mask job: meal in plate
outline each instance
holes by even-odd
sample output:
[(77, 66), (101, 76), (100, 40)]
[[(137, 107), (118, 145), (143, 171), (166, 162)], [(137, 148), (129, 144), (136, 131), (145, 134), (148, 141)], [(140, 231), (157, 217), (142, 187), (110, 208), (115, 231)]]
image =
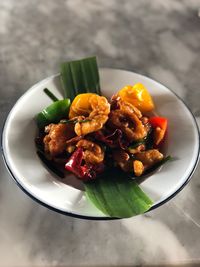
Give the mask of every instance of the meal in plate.
[(154, 102), (147, 89), (143, 84), (125, 85), (120, 89), (116, 88), (116, 93), (111, 98), (107, 98), (101, 94), (98, 69), (95, 57), (61, 64), (61, 82), (65, 99), (59, 100), (47, 89), (43, 90), (54, 102), (36, 116), (38, 128), (38, 135), (36, 139), (36, 145), (38, 154), (45, 164), (55, 173), (62, 178), (72, 173), (84, 183), (86, 196), (99, 209), (108, 216), (124, 218), (145, 212), (152, 206), (153, 202), (142, 190), (138, 184), (138, 178), (150, 173), (153, 175), (153, 171), (170, 159), (170, 156), (165, 156), (163, 152), (163, 143), (166, 137), (167, 125), (167, 118), (153, 115), (154, 107)]

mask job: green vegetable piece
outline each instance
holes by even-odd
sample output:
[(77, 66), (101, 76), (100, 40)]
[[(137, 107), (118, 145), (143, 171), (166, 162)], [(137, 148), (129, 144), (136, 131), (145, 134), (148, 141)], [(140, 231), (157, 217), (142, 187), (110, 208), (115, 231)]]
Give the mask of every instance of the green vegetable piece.
[(78, 123), (76, 122), (83, 123), (91, 121), (91, 119), (86, 119), (80, 120), (76, 119), (72, 119), (70, 120), (61, 120), (60, 123), (65, 124), (75, 124)]
[(62, 119), (67, 117), (68, 115), (70, 104), (70, 99), (63, 99), (65, 100), (60, 100), (55, 102), (46, 108), (41, 112), (37, 114), (36, 118), (37, 124), (40, 129), (44, 128), (45, 126), (51, 123), (56, 123), (60, 121)]
[(151, 129), (148, 133), (147, 137), (144, 139), (145, 141), (146, 150), (152, 149), (154, 145), (153, 130)]
[(100, 210), (105, 214), (112, 217), (123, 218), (131, 217), (146, 212), (152, 206), (153, 202), (142, 190), (135, 181), (127, 177), (127, 175), (118, 169), (113, 169), (108, 171), (103, 174), (97, 179), (93, 181), (85, 183), (86, 195), (93, 204)]
[(53, 101), (55, 102), (59, 100), (48, 88), (46, 88), (43, 90), (46, 95)]
[(127, 148), (130, 150), (137, 148), (139, 145), (145, 144), (145, 140), (143, 139), (144, 140), (140, 140), (133, 143)]
[(75, 97), (77, 95), (83, 93), (88, 93), (86, 92), (101, 94), (100, 89), (100, 85), (98, 68), (97, 64), (96, 57), (88, 57), (90, 58), (86, 58), (79, 60), (67, 62), (62, 63), (60, 67), (61, 78), (61, 82), (63, 89), (65, 98), (70, 98), (71, 102)]

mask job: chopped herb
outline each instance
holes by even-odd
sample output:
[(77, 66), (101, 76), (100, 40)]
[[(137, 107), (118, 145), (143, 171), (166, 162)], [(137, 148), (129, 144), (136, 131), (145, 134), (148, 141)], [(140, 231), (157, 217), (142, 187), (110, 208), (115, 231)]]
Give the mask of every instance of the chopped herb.
[(151, 128), (147, 135), (145, 139), (144, 138), (145, 142), (146, 150), (152, 149), (154, 145), (153, 132), (153, 131)]
[(76, 124), (77, 122), (82, 123), (88, 122), (92, 120), (90, 119), (79, 120), (77, 119), (74, 119), (70, 120), (61, 120), (60, 123), (67, 124)]
[(74, 124), (78, 121), (76, 120), (63, 120), (65, 119), (62, 120), (58, 123), (67, 124)]
[(140, 140), (131, 144), (128, 148), (129, 150), (137, 148), (138, 146), (146, 143), (147, 142), (143, 139), (144, 140)]
[(55, 101), (53, 102), (60, 100), (48, 89), (46, 88), (43, 90), (49, 98), (53, 101)]

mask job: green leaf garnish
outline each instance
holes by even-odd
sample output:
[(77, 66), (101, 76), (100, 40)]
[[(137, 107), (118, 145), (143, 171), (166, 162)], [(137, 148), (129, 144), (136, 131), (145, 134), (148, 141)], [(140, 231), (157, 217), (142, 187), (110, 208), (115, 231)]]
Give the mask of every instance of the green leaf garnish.
[(127, 174), (118, 169), (114, 169), (106, 171), (100, 177), (93, 181), (85, 183), (86, 195), (93, 204), (100, 210), (105, 214), (112, 217), (123, 218), (131, 217), (146, 212), (152, 206), (153, 202), (142, 190), (135, 181), (127, 177)]
[(64, 97), (66, 98), (70, 98), (72, 102), (76, 95), (89, 92), (90, 93), (95, 93), (100, 94), (100, 85), (98, 68), (97, 64), (96, 57), (88, 57), (90, 58), (86, 58), (79, 60), (67, 62), (62, 63), (60, 68), (61, 76), (61, 83), (63, 87), (64, 93)]

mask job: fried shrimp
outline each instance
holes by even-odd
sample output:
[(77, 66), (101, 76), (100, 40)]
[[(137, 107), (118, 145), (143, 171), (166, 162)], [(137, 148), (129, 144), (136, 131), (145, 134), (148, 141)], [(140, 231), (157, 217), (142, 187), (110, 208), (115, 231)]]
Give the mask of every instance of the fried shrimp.
[(82, 122), (77, 122), (74, 129), (76, 134), (79, 136), (89, 134), (89, 133), (97, 131), (101, 129), (108, 119), (108, 115), (110, 112), (110, 105), (105, 97), (94, 94), (88, 93), (84, 94), (81, 94), (76, 97), (72, 103), (71, 108), (70, 106), (69, 118), (71, 119), (75, 117), (83, 115), (84, 117), (85, 115), (85, 120)]
[(118, 109), (113, 110), (110, 112), (109, 119), (109, 124), (122, 130), (122, 131), (130, 142), (142, 139), (147, 136), (147, 130), (141, 120), (140, 120), (142, 116), (141, 112), (135, 107), (134, 106), (119, 99), (118, 102)]
[(83, 159), (84, 159), (86, 163), (95, 164), (101, 163), (104, 159), (104, 152), (102, 148), (98, 145), (93, 142), (90, 141), (85, 139), (82, 139), (75, 145), (79, 148), (83, 148), (84, 152), (83, 153)]
[(51, 156), (53, 157), (58, 155), (64, 152), (66, 148), (66, 142), (67, 140), (72, 138), (75, 134), (74, 135), (73, 125), (58, 123), (60, 124), (53, 124), (53, 123), (45, 127), (45, 133), (47, 133), (43, 140), (45, 152)]
[(163, 154), (157, 149), (151, 149), (149, 150), (148, 150), (135, 154), (135, 158), (143, 163), (145, 169), (149, 168), (163, 159)]

